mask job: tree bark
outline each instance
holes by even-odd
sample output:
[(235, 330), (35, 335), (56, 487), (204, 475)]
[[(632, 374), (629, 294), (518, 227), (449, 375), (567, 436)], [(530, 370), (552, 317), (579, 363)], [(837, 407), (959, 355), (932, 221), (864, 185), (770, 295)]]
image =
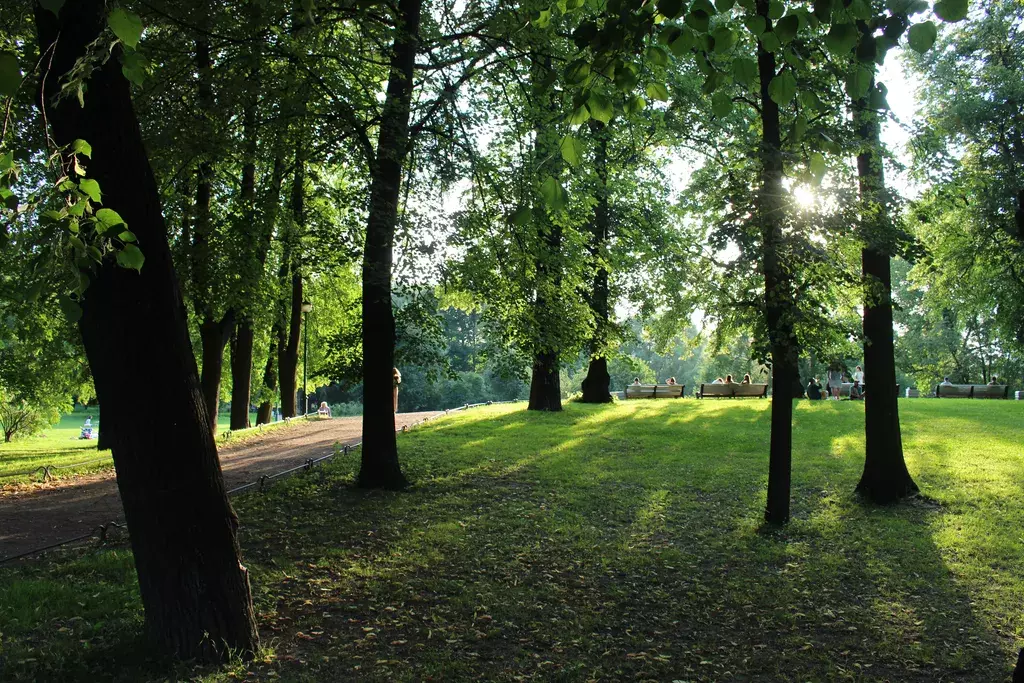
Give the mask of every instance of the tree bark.
[[(560, 321), (555, 310), (560, 278), (560, 268), (558, 261), (561, 252), (562, 230), (559, 222), (551, 220), (546, 206), (537, 202), (533, 209), (533, 226), (538, 231), (537, 250), (535, 257), (536, 277), (534, 307), (534, 322), (536, 334), (528, 410), (557, 412), (562, 410), (559, 366), (560, 336), (557, 331)], [(552, 81), (549, 77), (552, 69), (550, 55), (541, 59), (534, 54), (531, 75), (535, 106), (539, 108), (534, 123), (536, 168), (541, 179), (548, 174), (557, 177), (559, 170), (558, 135), (551, 116), (558, 108)]]
[(245, 318), (237, 324), (231, 343), (231, 358), (232, 380), (230, 426), (231, 430), (245, 429), (251, 426), (249, 417), (251, 373), (253, 358), (254, 332), (251, 319)]
[(591, 129), (597, 142), (595, 168), (598, 179), (595, 208), (591, 226), (592, 231), (589, 249), (595, 268), (592, 291), (589, 299), (595, 322), (594, 332), (590, 345), (591, 358), (586, 378), (582, 382), (582, 403), (607, 403), (613, 401), (609, 390), (610, 382), (606, 352), (607, 336), (610, 325), (609, 274), (603, 257), (609, 237), (607, 150), (609, 132), (603, 123), (592, 120)]
[(202, 319), (199, 330), (202, 347), (202, 369), (200, 383), (209, 422), (210, 433), (216, 433), (220, 399), (220, 387), (222, 376), (224, 350), (232, 335), (234, 327), (234, 313), (230, 309), (220, 321), (209, 318)]
[[(104, 205), (117, 211), (135, 234), (146, 261), (140, 272), (121, 268), (109, 257), (91, 272), (92, 282), (83, 299), (80, 328), (102, 411), (135, 560), (147, 632), (161, 650), (185, 659), (223, 660), (232, 652), (250, 656), (259, 645), (246, 570), (241, 564), (236, 536), (237, 520), (227, 498), (190, 343), (182, 298), (173, 268), (157, 185), (147, 158), (125, 78), (116, 55), (98, 67), (89, 78), (84, 107), (70, 97), (54, 102), (61, 80), (107, 26), (103, 0), (80, 0), (65, 4), (58, 17), (36, 5), (35, 11), (41, 54), (52, 55), (42, 88), (54, 140), (62, 146), (82, 138), (93, 145), (87, 175), (100, 183)], [(137, 397), (140, 386), (159, 398), (160, 409)]]
[[(770, 451), (768, 485), (765, 519), (768, 523), (783, 524), (789, 520), (790, 512), (792, 429), (794, 385), (798, 380), (797, 357), (793, 334), (793, 297), (790, 279), (783, 265), (780, 252), (783, 246), (783, 164), (779, 108), (769, 95), (769, 84), (776, 74), (776, 63), (774, 54), (766, 50), (759, 40), (757, 52), (760, 88), (762, 134), (761, 155), (761, 186), (758, 199), (757, 218), (760, 224), (763, 254), (762, 258), (765, 292), (765, 318), (772, 360), (772, 393)], [(756, 0), (756, 11), (766, 21), (767, 31), (771, 31), (768, 0)]]
[(296, 147), (296, 162), (290, 202), (293, 224), (282, 265), (282, 276), (287, 277), (290, 272), (290, 286), (291, 296), (287, 327), (282, 327), (278, 342), (278, 371), (281, 393), (281, 411), (283, 417), (295, 417), (297, 413), (297, 403), (296, 399), (298, 358), (302, 323), (303, 279), (300, 264), (299, 244), (304, 224), (305, 175), (304, 152), (301, 141)]
[[(886, 214), (884, 169), (881, 156), (880, 127), (877, 112), (871, 109), (869, 98), (865, 97), (854, 102), (854, 118), (861, 151), (857, 158), (859, 189), (862, 201), (861, 226), (865, 246), (862, 250), (862, 284), (864, 291), (863, 324), (864, 346), (865, 422), (866, 449), (864, 471), (855, 491), (876, 503), (891, 503), (917, 492), (918, 488), (908, 471), (903, 454), (896, 382), (891, 291), (890, 250), (891, 237)], [(870, 35), (872, 30), (861, 21), (860, 29)]]
[(391, 288), (392, 252), (398, 209), (402, 170), (408, 151), (410, 109), (414, 82), (415, 58), (418, 48), (422, 0), (399, 0), (397, 22), (390, 60), (388, 86), (382, 112), (377, 149), (372, 171), (369, 212), (362, 267), (363, 304), (362, 310), (363, 374), (363, 441), (358, 482), (361, 487), (399, 489), (408, 485), (399, 463), (396, 438), (393, 399), (393, 380), (395, 333)]
[[(270, 346), (264, 371), (263, 382), (268, 394), (272, 396), (276, 394), (277, 384), (277, 375), (275, 361), (277, 354), (277, 342), (279, 331), (277, 324), (275, 324), (271, 332), (271, 337)], [(264, 424), (270, 424), (273, 420), (273, 400), (267, 400), (262, 402), (258, 408), (256, 421), (257, 425)]]
[(1012, 683), (1024, 683), (1024, 648), (1022, 648), (1019, 653), (1017, 662), (1013, 674)]

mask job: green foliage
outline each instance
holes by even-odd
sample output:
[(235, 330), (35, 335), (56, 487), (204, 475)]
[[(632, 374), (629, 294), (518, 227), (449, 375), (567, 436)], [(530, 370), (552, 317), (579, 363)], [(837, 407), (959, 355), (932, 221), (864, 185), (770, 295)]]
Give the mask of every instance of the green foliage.
[(121, 41), (128, 47), (135, 48), (138, 44), (142, 36), (143, 26), (141, 19), (135, 14), (124, 10), (120, 8), (115, 8), (108, 16), (108, 24), (111, 30), (117, 37)]

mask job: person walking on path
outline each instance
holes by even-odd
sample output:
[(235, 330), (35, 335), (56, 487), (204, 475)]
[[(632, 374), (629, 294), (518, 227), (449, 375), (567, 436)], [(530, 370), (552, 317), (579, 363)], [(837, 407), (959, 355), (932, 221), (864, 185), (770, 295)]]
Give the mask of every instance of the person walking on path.
[(393, 395), (394, 411), (397, 415), (398, 403), (398, 398), (399, 386), (402, 380), (400, 371), (397, 368), (393, 368)]

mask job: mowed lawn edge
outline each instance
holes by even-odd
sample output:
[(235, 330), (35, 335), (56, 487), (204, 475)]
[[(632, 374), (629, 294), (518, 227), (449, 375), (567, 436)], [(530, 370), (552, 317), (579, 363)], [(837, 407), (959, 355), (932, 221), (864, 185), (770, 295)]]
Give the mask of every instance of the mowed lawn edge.
[[(794, 424), (793, 523), (779, 531), (761, 524), (767, 467), (769, 401), (628, 401), (607, 406), (568, 405), (562, 414), (529, 413), (520, 406), (492, 406), (449, 416), (401, 435), (400, 452), (414, 487), (406, 493), (364, 492), (351, 487), (358, 455), (237, 500), (244, 557), (251, 572), (265, 651), (257, 663), (218, 669), (172, 668), (177, 678), (280, 680), (1007, 680), (1024, 628), (1024, 523), (1024, 405), (1012, 402), (902, 400), (900, 404), (908, 466), (925, 495), (912, 503), (883, 509), (863, 504), (852, 493), (863, 464), (863, 404), (846, 402), (799, 403)], [(130, 552), (118, 548), (72, 552), (38, 563), (0, 570), (0, 655), (12, 680), (49, 678), (133, 680), (168, 676), (168, 664), (154, 661), (143, 646)]]

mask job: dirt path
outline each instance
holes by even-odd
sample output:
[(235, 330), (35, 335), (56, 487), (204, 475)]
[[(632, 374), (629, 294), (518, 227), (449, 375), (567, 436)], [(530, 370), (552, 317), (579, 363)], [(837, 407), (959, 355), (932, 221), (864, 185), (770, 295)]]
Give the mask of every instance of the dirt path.
[[(113, 470), (14, 491), (0, 495), (0, 561), (51, 544), (89, 534), (102, 524), (122, 520), (122, 510)], [(314, 422), (299, 422), (292, 426), (277, 428), (263, 436), (220, 447), (220, 457), (227, 489), (257, 480), (261, 475), (274, 473), (300, 465), (310, 458), (316, 458), (332, 453), (335, 444), (354, 444), (361, 438), (361, 417), (348, 417)], [(436, 412), (398, 413), (395, 424), (400, 428), (440, 414)]]

